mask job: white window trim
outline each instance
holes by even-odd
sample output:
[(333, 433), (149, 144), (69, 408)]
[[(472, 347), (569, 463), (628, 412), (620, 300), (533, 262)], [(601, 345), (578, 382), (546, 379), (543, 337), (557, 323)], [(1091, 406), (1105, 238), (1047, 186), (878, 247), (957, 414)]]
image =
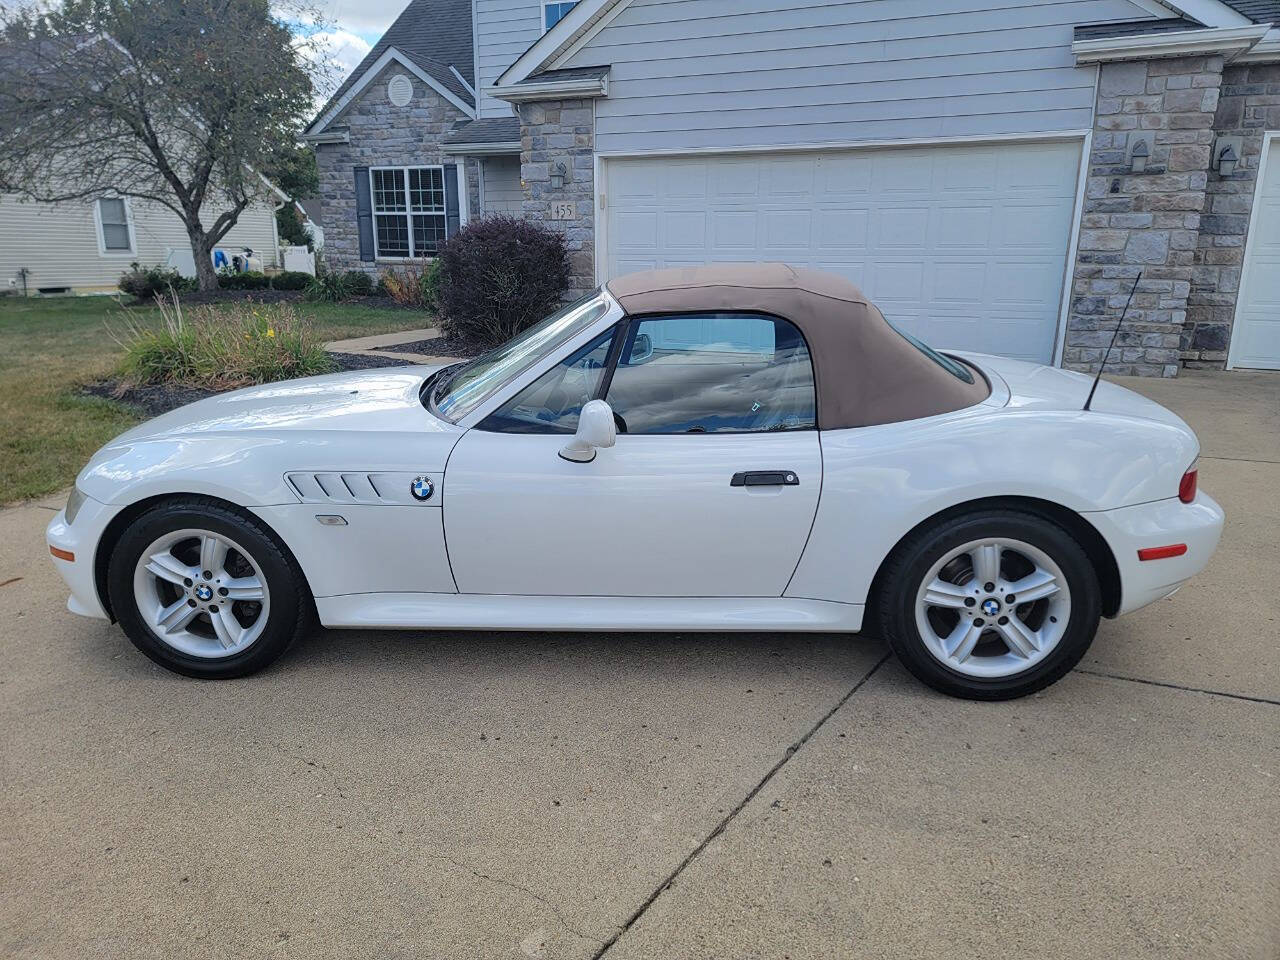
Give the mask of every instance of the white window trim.
[[(413, 215), (439, 215), (444, 217), (446, 233), (448, 222), (448, 190), (445, 181), (446, 173), (444, 165), (440, 164), (401, 165), (373, 166), (368, 168), (371, 220), (375, 261), (397, 262), (402, 263), (414, 261), (434, 259), (434, 254), (415, 255), (412, 222)], [(443, 194), (443, 203), (440, 211), (412, 211), (409, 200), (409, 170), (439, 170), (441, 174), (441, 182)], [(384, 255), (379, 251), (377, 220), (378, 216), (403, 216), (407, 222), (410, 253), (408, 257)], [(405, 211), (379, 212), (376, 206), (376, 191), (374, 183), (374, 172), (379, 171), (394, 171), (398, 170), (403, 172)]]
[[(568, 0), (539, 0), (539, 9), (541, 32), (543, 36), (555, 27), (548, 28), (546, 24), (546, 7), (553, 3), (568, 2)], [(567, 11), (561, 18), (562, 21), (571, 11)]]
[[(108, 258), (135, 258), (137, 254), (137, 244), (133, 217), (129, 198), (109, 195), (93, 200), (92, 207), (97, 243), (100, 256)], [(122, 200), (124, 206), (129, 242), (129, 250), (108, 249), (106, 245), (100, 204), (103, 199)]]

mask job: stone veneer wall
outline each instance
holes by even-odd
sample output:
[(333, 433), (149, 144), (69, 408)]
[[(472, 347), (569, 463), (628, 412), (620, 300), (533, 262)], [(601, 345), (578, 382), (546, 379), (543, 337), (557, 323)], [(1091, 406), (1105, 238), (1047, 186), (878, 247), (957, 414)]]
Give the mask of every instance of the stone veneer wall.
[[(316, 151), (320, 182), (321, 218), (325, 234), (324, 260), (334, 270), (359, 269), (375, 275), (381, 267), (376, 261), (360, 261), (354, 178), (354, 166), (451, 164), (458, 159), (440, 152), (440, 142), (458, 120), (466, 118), (464, 114), (404, 68), (393, 62), (375, 79), (337, 121), (337, 125), (350, 128), (350, 144), (320, 144)], [(413, 97), (405, 107), (396, 107), (387, 98), (387, 80), (400, 73), (413, 81)]]
[[(594, 174), (594, 114), (592, 100), (537, 101), (520, 105), (521, 129), (521, 178), (524, 191), (523, 217), (564, 233), (569, 251), (571, 277), (566, 299), (577, 299), (596, 287), (594, 255), (595, 205)], [(552, 220), (552, 202), (571, 201), (576, 207), (574, 219)], [(565, 186), (557, 191), (550, 186), (551, 168), (556, 161), (564, 162), (567, 172)]]
[(1280, 64), (1246, 64), (1226, 67), (1214, 123), (1216, 136), (1238, 136), (1243, 138), (1241, 161), (1233, 175), (1225, 178), (1211, 170), (1208, 175), (1207, 194), (1201, 219), (1181, 354), (1184, 366), (1219, 369), (1225, 365), (1242, 271), (1245, 244), (1260, 162), (1264, 130), (1280, 130)]
[[(1108, 365), (1109, 372), (1173, 377), (1177, 373), (1207, 181), (1207, 174), (1224, 61), (1217, 55), (1101, 65), (1094, 132), (1067, 327), (1064, 363), (1071, 368), (1096, 370), (1122, 312), (1134, 279), (1143, 270), (1143, 277)], [(1130, 140), (1140, 134), (1150, 134), (1151, 156), (1144, 174), (1132, 174), (1129, 162)]]

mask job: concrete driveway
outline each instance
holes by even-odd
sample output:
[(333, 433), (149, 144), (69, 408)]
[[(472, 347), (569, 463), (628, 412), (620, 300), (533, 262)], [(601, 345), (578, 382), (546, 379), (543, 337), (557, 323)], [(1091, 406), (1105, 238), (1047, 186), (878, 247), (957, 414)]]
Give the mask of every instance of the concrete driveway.
[(0, 511), (0, 762), (0, 956), (39, 958), (412, 958), (1208, 957), (1276, 959), (1280, 945), (1280, 374), (1185, 375), (1175, 381), (1130, 383), (1186, 416), (1203, 440), (1202, 483), (1228, 510), (1228, 529), (1211, 570), (1173, 598), (1104, 628), (1082, 667), (1042, 695), (1006, 704), (951, 701), (916, 684), (871, 637), (325, 633), (261, 676), (220, 684), (184, 680), (150, 664), (115, 628), (66, 614), (64, 592), (45, 556), (43, 528), (58, 501)]

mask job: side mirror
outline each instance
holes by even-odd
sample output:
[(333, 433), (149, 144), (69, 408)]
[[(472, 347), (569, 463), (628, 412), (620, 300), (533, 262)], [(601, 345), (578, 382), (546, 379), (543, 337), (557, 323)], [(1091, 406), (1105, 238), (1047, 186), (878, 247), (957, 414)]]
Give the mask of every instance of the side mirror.
[(596, 399), (590, 401), (583, 406), (574, 438), (559, 451), (559, 455), (565, 460), (582, 463), (591, 462), (595, 458), (597, 448), (611, 448), (616, 442), (616, 430), (613, 411), (605, 401)]
[(641, 363), (650, 359), (653, 355), (653, 348), (650, 334), (638, 333), (634, 339), (629, 362), (633, 364)]

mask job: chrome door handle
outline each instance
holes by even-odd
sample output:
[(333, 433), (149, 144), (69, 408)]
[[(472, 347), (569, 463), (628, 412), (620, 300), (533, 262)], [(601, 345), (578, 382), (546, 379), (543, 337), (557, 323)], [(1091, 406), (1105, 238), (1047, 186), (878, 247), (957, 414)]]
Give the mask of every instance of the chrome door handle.
[(735, 473), (732, 477), (730, 483), (731, 487), (770, 486), (789, 486), (800, 485), (798, 475), (793, 471), (751, 471)]

